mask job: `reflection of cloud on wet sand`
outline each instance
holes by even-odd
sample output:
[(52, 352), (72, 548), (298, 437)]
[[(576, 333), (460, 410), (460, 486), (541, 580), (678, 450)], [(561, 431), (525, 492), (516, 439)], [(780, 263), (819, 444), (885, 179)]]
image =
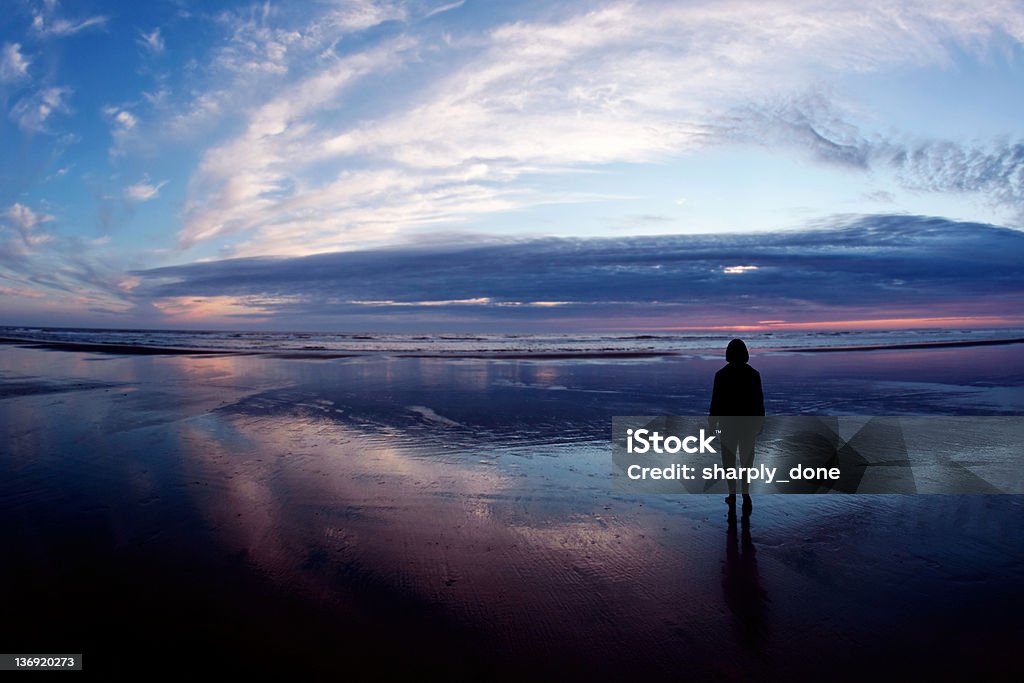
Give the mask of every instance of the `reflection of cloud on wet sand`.
[[(410, 447), (390, 445), (389, 439), (337, 421), (327, 412), (303, 408), (260, 414), (240, 414), (227, 411), (182, 425), (182, 442), (188, 445), (190, 474), (210, 484), (197, 488), (197, 505), (221, 538), (227, 554), (243, 553), (255, 569), (294, 589), (328, 600), (341, 599), (336, 580), (338, 570), (361, 573), (405, 591), (483, 629), (506, 647), (524, 647), (556, 657), (560, 647), (585, 651), (598, 641), (613, 649), (624, 629), (651, 633), (649, 654), (656, 662), (664, 624), (697, 615), (710, 622), (718, 619), (718, 596), (680, 579), (684, 574), (710, 571), (680, 556), (676, 542), (667, 542), (660, 513), (632, 510), (621, 516), (609, 505), (590, 514), (536, 494), (535, 484), (514, 471), (480, 465), (475, 458), (456, 463)], [(521, 615), (535, 615), (526, 624)]]
[[(367, 544), (380, 553), (393, 546), (377, 533), (430, 536), (438, 526), (451, 522), (440, 499), (456, 498), (471, 502), (474, 517), (486, 517), (489, 513), (483, 501), (501, 492), (503, 476), (493, 468), (462, 468), (450, 463), (407, 457), (381, 441), (363, 439), (357, 430), (302, 408), (297, 413), (250, 416), (223, 414), (181, 424), (182, 443), (187, 445), (190, 470), (214, 489), (201, 497), (200, 506), (231, 552), (245, 551), (253, 565), (285, 581), (315, 579), (302, 569), (318, 549), (333, 553)], [(330, 544), (342, 538), (344, 548), (330, 548)]]

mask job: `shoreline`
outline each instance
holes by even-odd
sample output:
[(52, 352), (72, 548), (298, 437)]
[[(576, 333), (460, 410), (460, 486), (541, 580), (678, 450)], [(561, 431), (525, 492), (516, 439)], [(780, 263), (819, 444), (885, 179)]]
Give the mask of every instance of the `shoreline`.
[(815, 347), (791, 349), (779, 349), (778, 351), (809, 353), (855, 351), (894, 350), (915, 350), (939, 348), (961, 348), (1010, 345), (1024, 343), (1024, 338), (1007, 338), (1005, 339), (974, 340), (931, 342), (914, 342), (901, 344), (822, 347)]
[[(97, 342), (60, 341), (13, 337), (0, 337), (0, 344), (45, 350), (104, 353), (120, 355), (202, 355), (259, 356), (289, 359), (333, 360), (338, 359), (383, 356), (403, 358), (424, 358), (524, 360), (623, 359), (642, 359), (700, 355), (700, 350), (638, 350), (548, 351), (534, 352), (518, 350), (510, 351), (400, 351), (378, 350), (356, 351), (304, 350), (300, 349), (258, 350), (171, 347)], [(785, 347), (755, 350), (752, 355), (918, 350), (999, 346), (1024, 344), (1024, 338), (947, 341), (812, 347)]]

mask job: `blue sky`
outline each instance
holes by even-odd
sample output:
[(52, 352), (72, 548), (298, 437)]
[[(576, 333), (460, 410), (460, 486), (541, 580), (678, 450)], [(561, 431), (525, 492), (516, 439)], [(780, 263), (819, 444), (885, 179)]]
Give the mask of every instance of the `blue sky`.
[(9, 2), (0, 24), (0, 324), (311, 329), (673, 329), (682, 327), (1020, 325), (1024, 211), (1023, 5), (1018, 2), (961, 3), (727, 2), (406, 2), (206, 3), (156, 0), (149, 2)]

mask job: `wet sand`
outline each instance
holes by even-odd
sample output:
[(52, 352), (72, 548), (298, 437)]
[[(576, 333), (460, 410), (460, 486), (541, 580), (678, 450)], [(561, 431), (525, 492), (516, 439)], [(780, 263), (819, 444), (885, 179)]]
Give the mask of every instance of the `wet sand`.
[[(636, 496), (617, 493), (610, 480), (610, 417), (615, 414), (703, 414), (717, 358), (545, 361), (377, 357), (319, 360), (237, 355), (120, 355), (12, 347), (0, 348), (0, 531), (6, 547), (0, 570), (6, 651), (84, 652), (87, 672), (187, 671), (201, 661), (222, 672), (400, 676), (489, 679), (579, 677), (859, 679), (868, 674), (979, 675), (1021, 673), (1019, 608), (1024, 607), (1024, 501), (1018, 496), (760, 496), (749, 519), (730, 519), (719, 496)], [(815, 355), (777, 354), (753, 358), (765, 379), (769, 411), (778, 414), (1024, 414), (1024, 346)]]

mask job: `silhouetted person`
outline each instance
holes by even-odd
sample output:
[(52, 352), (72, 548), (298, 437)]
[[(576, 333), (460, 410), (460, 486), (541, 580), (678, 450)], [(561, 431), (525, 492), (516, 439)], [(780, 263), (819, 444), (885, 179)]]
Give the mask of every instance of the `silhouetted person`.
[[(736, 467), (737, 455), (741, 466), (749, 468), (753, 464), (755, 440), (763, 425), (765, 410), (760, 374), (748, 364), (749, 354), (746, 346), (741, 339), (733, 339), (727, 346), (726, 355), (727, 365), (716, 372), (708, 422), (710, 430), (721, 429), (720, 441), (723, 466), (728, 470)], [(751, 504), (748, 479), (742, 478), (742, 489), (745, 511), (749, 510)], [(731, 506), (735, 504), (736, 484), (735, 479), (727, 479), (729, 494), (726, 500)]]

